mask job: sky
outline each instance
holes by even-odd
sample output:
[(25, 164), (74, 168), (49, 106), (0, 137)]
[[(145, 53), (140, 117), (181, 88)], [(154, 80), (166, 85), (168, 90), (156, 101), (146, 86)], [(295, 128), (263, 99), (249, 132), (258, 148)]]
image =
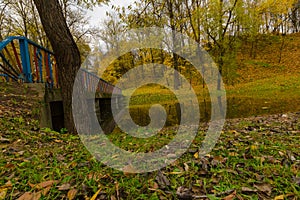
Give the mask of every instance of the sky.
[(133, 4), (133, 2), (136, 0), (111, 0), (108, 6), (104, 5), (102, 6), (98, 6), (93, 9), (93, 11), (88, 11), (87, 15), (90, 17), (90, 25), (95, 26), (99, 26), (101, 21), (106, 17), (106, 11), (112, 11), (111, 6), (111, 5), (120, 6), (122, 7), (123, 6), (127, 7), (128, 5)]

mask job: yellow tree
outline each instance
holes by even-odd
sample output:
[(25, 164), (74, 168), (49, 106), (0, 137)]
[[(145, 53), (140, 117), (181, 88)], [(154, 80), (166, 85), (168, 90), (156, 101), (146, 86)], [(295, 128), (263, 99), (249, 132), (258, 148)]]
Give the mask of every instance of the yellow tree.
[(289, 14), (292, 10), (294, 6), (297, 2), (297, 0), (261, 0), (258, 7), (257, 8), (257, 12), (262, 14), (262, 18), (264, 19), (265, 23), (266, 32), (274, 32), (280, 33), (278, 32), (284, 33), (288, 32)]

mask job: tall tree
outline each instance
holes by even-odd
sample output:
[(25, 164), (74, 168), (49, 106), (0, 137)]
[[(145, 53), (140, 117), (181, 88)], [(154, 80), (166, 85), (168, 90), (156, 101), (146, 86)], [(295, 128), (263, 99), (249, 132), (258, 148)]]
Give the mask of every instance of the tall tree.
[[(129, 7), (130, 13), (127, 14), (123, 8), (120, 14), (121, 18), (126, 25), (130, 28), (134, 28), (154, 26), (169, 29), (171, 37), (168, 45), (168, 50), (175, 49), (179, 50), (181, 41), (177, 41), (175, 37), (177, 32), (182, 32), (183, 28), (182, 18), (185, 16), (182, 12), (182, 0), (167, 0), (163, 1), (161, 0), (157, 1), (153, 0), (142, 0), (135, 3), (135, 8)], [(175, 70), (174, 73), (174, 89), (178, 90), (180, 85), (179, 70), (179, 57), (176, 53), (172, 53), (172, 62), (171, 64)]]
[(3, 40), (6, 35), (5, 33), (5, 36), (3, 32), (8, 32), (6, 31), (10, 32), (6, 29), (9, 29), (5, 26), (7, 26), (11, 27), (7, 24), (11, 24), (11, 21), (9, 20), (5, 17), (7, 14), (7, 8), (9, 4), (9, 2), (0, 2), (0, 31), (1, 29), (0, 36), (0, 40)]
[(64, 111), (64, 123), (66, 128), (71, 132), (76, 133), (76, 130), (73, 122), (72, 109), (72, 97), (73, 85), (75, 80), (76, 74), (81, 64), (80, 53), (66, 22), (61, 5), (60, 5), (58, 0), (45, 1), (43, 0), (34, 0), (34, 2), (38, 11), (45, 31), (49, 39), (53, 49), (57, 61), (59, 73), (59, 80), (61, 87)]
[(294, 7), (293, 7), (289, 17), (292, 24), (292, 28), (293, 28), (292, 32), (295, 33), (293, 32), (298, 32), (300, 29), (300, 23), (299, 19), (300, 17), (300, 0), (299, 0), (295, 2)]

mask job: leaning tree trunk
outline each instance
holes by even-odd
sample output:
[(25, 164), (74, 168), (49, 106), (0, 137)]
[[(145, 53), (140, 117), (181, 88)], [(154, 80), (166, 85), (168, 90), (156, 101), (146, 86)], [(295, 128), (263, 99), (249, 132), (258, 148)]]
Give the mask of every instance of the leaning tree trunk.
[(80, 67), (81, 63), (80, 57), (80, 53), (78, 48), (67, 25), (63, 12), (58, 0), (33, 0), (36, 6), (40, 16), (44, 29), (53, 49), (57, 63), (58, 67), (59, 83), (61, 87), (62, 96), (64, 112), (64, 123), (69, 132), (76, 133), (75, 125), (74, 125), (72, 113), (72, 95), (73, 85), (75, 78), (77, 72)]

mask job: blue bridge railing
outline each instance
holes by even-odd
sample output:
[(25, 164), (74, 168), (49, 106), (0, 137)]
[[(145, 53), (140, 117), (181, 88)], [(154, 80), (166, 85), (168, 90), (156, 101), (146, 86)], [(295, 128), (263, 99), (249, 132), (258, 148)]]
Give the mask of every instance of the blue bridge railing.
[[(47, 83), (48, 87), (58, 88), (60, 87), (58, 77), (58, 73), (56, 61), (53, 52), (24, 37), (20, 36), (11, 36), (0, 42), (0, 76), (6, 81), (16, 81), (28, 83)], [(100, 78), (95, 74), (83, 69), (79, 69), (83, 71), (82, 83), (88, 91), (96, 91), (102, 93), (111, 94), (115, 90), (116, 93), (121, 95), (122, 93), (121, 89), (116, 87), (115, 86)]]

